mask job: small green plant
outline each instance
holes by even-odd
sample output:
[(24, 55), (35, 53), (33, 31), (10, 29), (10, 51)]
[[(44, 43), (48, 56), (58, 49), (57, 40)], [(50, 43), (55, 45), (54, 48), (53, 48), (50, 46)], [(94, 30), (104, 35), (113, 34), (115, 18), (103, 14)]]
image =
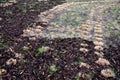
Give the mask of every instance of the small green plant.
[(36, 52), (35, 57), (39, 57), (41, 53), (45, 52), (44, 51), (44, 47), (43, 46), (37, 49), (37, 54)]
[(8, 47), (8, 43), (9, 42), (5, 43), (0, 42), (0, 50)]
[(56, 65), (52, 64), (49, 69), (51, 74), (55, 73), (58, 69)]
[(76, 80), (80, 80), (81, 73), (77, 73), (75, 77)]
[(43, 53), (44, 51), (44, 47), (43, 46), (39, 48), (38, 49), (38, 53)]
[(81, 63), (77, 61), (76, 61), (71, 64), (78, 65)]
[(21, 66), (26, 64), (26, 62), (22, 61), (20, 61), (19, 64)]
[(30, 5), (29, 3), (29, 8), (31, 9), (35, 8), (36, 4), (35, 3), (31, 3)]
[(89, 73), (88, 76), (89, 80), (93, 80), (94, 75), (91, 73)]

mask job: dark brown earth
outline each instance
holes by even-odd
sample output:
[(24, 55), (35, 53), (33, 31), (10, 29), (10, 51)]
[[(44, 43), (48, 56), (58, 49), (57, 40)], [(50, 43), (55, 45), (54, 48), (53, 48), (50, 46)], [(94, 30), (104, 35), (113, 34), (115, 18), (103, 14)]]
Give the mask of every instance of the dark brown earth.
[[(3, 56), (0, 56), (0, 68), (3, 68), (7, 70), (7, 73), (1, 76), (2, 80), (119, 80), (120, 78), (120, 60), (119, 62), (120, 54), (120, 46), (116, 47), (111, 46), (107, 48), (103, 51), (105, 54), (105, 58), (109, 60), (111, 65), (109, 66), (101, 66), (97, 64), (95, 64), (95, 62), (98, 58), (94, 53), (94, 46), (93, 42), (92, 42), (77, 38), (57, 39), (52, 40), (44, 39), (38, 39), (34, 41), (29, 40), (28, 37), (24, 38), (20, 36), (23, 32), (23, 28), (24, 29), (31, 25), (35, 23), (36, 18), (39, 13), (51, 8), (54, 6), (62, 3), (61, 1), (51, 0), (46, 4), (45, 2), (38, 2), (40, 4), (38, 4), (34, 7), (34, 11), (30, 11), (32, 10), (28, 7), (28, 4), (37, 2), (37, 1), (29, 0), (25, 0), (27, 3), (26, 11), (24, 13), (24, 10), (22, 9), (24, 1), (20, 1), (10, 6), (4, 7), (0, 7), (0, 17), (2, 17), (2, 21), (0, 21), (0, 32), (1, 36), (0, 41), (0, 54)], [(109, 67), (115, 71), (116, 77), (107, 79), (102, 76), (101, 77), (100, 71), (105, 68), (107, 68)], [(89, 51), (87, 54), (85, 54), (79, 50), (81, 46), (80, 47), (80, 43), (85, 43), (89, 45), (90, 46), (86, 47)], [(52, 48), (47, 51), (42, 53), (38, 56), (35, 55), (38, 53), (37, 49), (43, 46), (48, 46)], [(9, 66), (5, 64), (8, 59), (11, 59), (9, 58), (14, 58), (18, 60), (17, 64), (15, 65), (9, 65)], [(89, 69), (83, 67), (79, 67), (79, 66), (81, 62), (83, 62), (87, 63), (93, 67)], [(80, 71), (84, 74), (88, 74), (92, 76), (90, 77), (86, 76), (82, 77), (79, 79), (77, 79), (77, 75)], [(21, 53), (25, 57), (21, 60), (15, 57), (15, 53)], [(53, 72), (50, 71), (50, 66), (52, 65), (56, 65), (57, 69), (57, 71)], [(24, 45), (30, 48), (27, 50), (23, 50)], [(41, 26), (43, 26), (42, 24), (41, 22)], [(13, 51), (9, 50), (12, 49)]]

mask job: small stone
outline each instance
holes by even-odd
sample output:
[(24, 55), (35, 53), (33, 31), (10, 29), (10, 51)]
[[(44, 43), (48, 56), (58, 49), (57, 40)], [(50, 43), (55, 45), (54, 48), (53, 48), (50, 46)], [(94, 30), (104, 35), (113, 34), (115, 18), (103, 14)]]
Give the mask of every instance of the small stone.
[(29, 29), (25, 29), (24, 31), (23, 29), (24, 34), (29, 34), (30, 32), (30, 30)]
[(80, 29), (81, 30), (88, 30), (88, 28), (86, 27), (81, 26)]
[(24, 57), (22, 54), (18, 53), (16, 53), (15, 56), (16, 58), (23, 59)]
[(41, 29), (35, 29), (35, 31), (37, 34), (41, 33)]
[(29, 40), (33, 40), (32, 41), (36, 40), (36, 37), (30, 37)]
[(82, 27), (84, 27), (88, 28), (88, 24), (83, 24)]
[(90, 65), (86, 63), (84, 63), (82, 62), (79, 67), (83, 67), (90, 68)]
[(43, 19), (42, 22), (44, 23), (48, 23), (48, 19)]
[(104, 54), (105, 53), (99, 52), (94, 52), (96, 55), (102, 58), (103, 58)]
[(29, 50), (29, 47), (25, 46), (23, 46), (23, 50)]
[(96, 30), (101, 30), (101, 25), (100, 25), (96, 27), (93, 28)]
[(100, 29), (101, 30), (94, 30), (95, 33), (100, 33), (104, 32)]
[(96, 37), (95, 39), (98, 41), (102, 41), (104, 39), (102, 38)]
[(115, 77), (115, 73), (110, 69), (105, 69), (101, 70), (101, 75), (105, 77), (106, 78)]
[(104, 37), (103, 36), (102, 34), (95, 34), (95, 37), (100, 38)]
[(80, 51), (86, 53), (84, 52), (88, 52), (88, 49), (84, 48), (80, 48)]
[(44, 27), (38, 26), (36, 26), (36, 29), (42, 29)]
[(11, 64), (16, 65), (17, 61), (16, 59), (10, 58), (11, 59), (7, 60), (6, 65), (13, 65)]
[(81, 43), (80, 45), (85, 47), (89, 45), (87, 44)]
[(103, 58), (100, 58), (96, 61), (94, 62), (100, 65), (104, 65), (102, 66), (106, 65), (110, 65), (109, 61)]
[(4, 69), (0, 69), (0, 76), (1, 76), (7, 73), (8, 72)]
[(95, 46), (94, 49), (101, 51), (103, 50), (103, 47), (101, 46)]
[(83, 31), (83, 35), (88, 35), (90, 33), (87, 31)]
[(96, 41), (92, 42), (97, 46), (103, 46), (105, 44), (102, 42)]

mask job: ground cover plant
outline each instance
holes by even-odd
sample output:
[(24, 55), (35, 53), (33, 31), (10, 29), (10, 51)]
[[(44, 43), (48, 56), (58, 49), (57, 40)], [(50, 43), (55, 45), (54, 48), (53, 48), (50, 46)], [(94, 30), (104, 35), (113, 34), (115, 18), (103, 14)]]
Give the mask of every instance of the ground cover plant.
[(104, 0), (100, 1), (94, 0), (90, 0), (94, 2), (86, 0), (16, 0), (9, 4), (9, 0), (7, 1), (0, 0), (3, 3), (0, 6), (0, 80), (120, 80), (120, 62), (119, 58), (120, 56), (119, 31), (120, 27), (119, 22), (119, 14), (120, 10), (118, 0), (109, 0), (111, 1)]

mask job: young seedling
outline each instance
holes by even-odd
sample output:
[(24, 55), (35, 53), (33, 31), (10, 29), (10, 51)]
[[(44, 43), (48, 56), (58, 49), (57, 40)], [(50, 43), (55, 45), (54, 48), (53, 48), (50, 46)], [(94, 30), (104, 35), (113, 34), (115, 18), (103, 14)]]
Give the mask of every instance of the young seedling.
[(80, 80), (81, 74), (80, 72), (76, 74), (75, 78), (76, 80)]
[(52, 64), (49, 69), (51, 74), (55, 73), (58, 69), (56, 65)]
[(89, 80), (93, 80), (94, 75), (91, 73), (89, 73), (88, 76)]
[(51, 48), (47, 46), (43, 46), (37, 49), (37, 54), (36, 52), (35, 57), (39, 57), (41, 53), (42, 53), (47, 51)]
[(35, 8), (36, 4), (35, 3), (31, 3), (30, 5), (29, 3), (29, 8), (31, 9)]
[(35, 57), (39, 57), (41, 53), (45, 52), (44, 51), (44, 47), (43, 46), (37, 49), (37, 54), (36, 52)]

